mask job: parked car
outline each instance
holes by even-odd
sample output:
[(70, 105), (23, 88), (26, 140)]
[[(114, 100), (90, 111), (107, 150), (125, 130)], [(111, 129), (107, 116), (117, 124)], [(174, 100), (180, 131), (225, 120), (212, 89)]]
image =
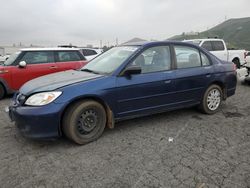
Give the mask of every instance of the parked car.
[(220, 39), (214, 39), (208, 38), (210, 39), (201, 39), (185, 40), (185, 42), (190, 42), (200, 46), (204, 48), (209, 51), (217, 57), (222, 60), (227, 61), (233, 62), (237, 67), (238, 68), (240, 68), (245, 62), (245, 50), (228, 50), (224, 40)]
[(3, 65), (0, 65), (0, 100), (7, 94), (12, 93), (16, 91), (26, 82), (37, 77), (52, 73), (63, 71), (71, 69), (78, 69), (85, 65), (87, 62), (83, 56), (78, 49), (60, 48), (32, 48), (28, 49), (23, 49), (17, 52), (12, 55), (5, 61)]
[(243, 84), (250, 84), (250, 53), (248, 50), (245, 54), (245, 61), (246, 61), (244, 65), (243, 64), (241, 68), (238, 72), (238, 75), (239, 79), (242, 83)]
[(250, 64), (246, 63), (248, 64), (243, 65), (244, 69), (244, 73), (245, 73), (242, 77), (242, 79), (240, 79), (243, 85), (244, 84), (249, 84), (250, 86)]
[(0, 55), (0, 64), (1, 64), (9, 58), (9, 55), (4, 55), (6, 56)]
[(103, 52), (103, 50), (101, 49), (87, 48), (79, 48), (82, 53), (87, 60), (89, 61), (91, 60)]
[(242, 82), (243, 84), (245, 83), (249, 83), (249, 77), (250, 61), (250, 52), (246, 51), (245, 54), (245, 63), (242, 65), (241, 65), (240, 69), (237, 69), (237, 74), (238, 80)]
[(250, 51), (247, 51), (245, 54), (245, 58), (246, 64), (248, 64), (250, 68)]
[(147, 42), (145, 43), (128, 44), (121, 46), (115, 47), (104, 53), (91, 61), (84, 67), (80, 70), (70, 70), (65, 72), (57, 73), (41, 77), (28, 82), (16, 93), (10, 106), (6, 109), (10, 117), (25, 136), (32, 138), (41, 138), (45, 139), (57, 137), (65, 135), (70, 139), (79, 144), (84, 144), (96, 140), (103, 133), (105, 126), (113, 128), (116, 121), (182, 108), (197, 106), (206, 114), (215, 114), (219, 109), (223, 100), (235, 94), (236, 84), (236, 69), (234, 63), (222, 61), (207, 51), (195, 45), (181, 42)]

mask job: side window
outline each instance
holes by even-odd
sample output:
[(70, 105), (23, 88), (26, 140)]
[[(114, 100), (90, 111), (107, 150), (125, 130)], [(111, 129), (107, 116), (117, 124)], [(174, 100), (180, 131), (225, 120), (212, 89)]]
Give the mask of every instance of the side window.
[(201, 62), (200, 55), (198, 50), (194, 48), (185, 46), (176, 46), (174, 47), (176, 56), (177, 64), (177, 68), (184, 68), (199, 67), (201, 66)]
[(139, 55), (132, 64), (132, 65), (136, 65), (141, 67), (142, 71), (142, 73), (148, 73), (162, 71), (170, 70), (171, 66), (171, 59), (170, 50), (169, 46), (159, 46), (157, 47), (153, 47), (146, 50)]
[(207, 56), (201, 52), (202, 66), (209, 66), (210, 64), (210, 62)]
[(77, 52), (78, 51), (62, 51), (58, 52), (58, 61), (60, 62), (75, 61), (80, 61), (81, 59), (81, 58)]
[(224, 51), (225, 50), (224, 45), (222, 41), (212, 41), (213, 49), (213, 51)]
[(209, 51), (212, 51), (213, 50), (212, 45), (210, 41), (206, 41), (200, 46), (202, 47)]
[(24, 61), (28, 64), (40, 64), (54, 62), (54, 56), (53, 52), (43, 52), (29, 51), (31, 52), (26, 52), (23, 57), (22, 57), (20, 61)]
[(98, 53), (96, 51), (87, 49), (83, 49), (82, 52), (84, 56), (88, 56), (95, 55)]

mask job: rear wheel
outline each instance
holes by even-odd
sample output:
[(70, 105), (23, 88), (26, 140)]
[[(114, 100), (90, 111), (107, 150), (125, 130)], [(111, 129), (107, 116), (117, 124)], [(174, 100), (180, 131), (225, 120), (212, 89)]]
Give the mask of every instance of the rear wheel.
[(69, 108), (65, 113), (64, 118), (62, 124), (63, 131), (66, 136), (73, 141), (78, 144), (85, 144), (93, 141), (99, 138), (103, 132), (106, 124), (106, 114), (105, 110), (102, 105), (97, 102), (90, 100), (83, 100), (69, 107)]
[(206, 91), (204, 94), (203, 99), (200, 105), (200, 108), (204, 113), (209, 114), (213, 114), (217, 112), (218, 111), (221, 104), (222, 100), (223, 93), (221, 87), (217, 85), (211, 85)]
[(0, 84), (0, 99), (2, 99), (5, 95), (5, 90), (2, 84)]

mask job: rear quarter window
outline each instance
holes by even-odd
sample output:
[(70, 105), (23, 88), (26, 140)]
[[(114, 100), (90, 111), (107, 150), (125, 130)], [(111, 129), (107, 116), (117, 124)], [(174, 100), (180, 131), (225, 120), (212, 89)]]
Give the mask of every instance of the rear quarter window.
[(203, 53), (201, 52), (201, 53), (202, 66), (207, 66), (211, 65), (210, 61), (207, 56)]
[(82, 52), (84, 56), (88, 56), (95, 55), (98, 53), (96, 51), (87, 49), (82, 49)]

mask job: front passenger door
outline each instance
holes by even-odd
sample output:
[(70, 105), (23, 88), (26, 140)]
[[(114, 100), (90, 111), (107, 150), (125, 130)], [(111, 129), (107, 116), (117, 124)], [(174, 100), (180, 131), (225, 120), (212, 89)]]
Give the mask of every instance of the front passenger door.
[(174, 85), (172, 81), (174, 77), (174, 71), (171, 71), (172, 63), (169, 46), (156, 46), (158, 47), (153, 47), (146, 50), (137, 56), (137, 58), (128, 66), (132, 66), (136, 65), (141, 67), (142, 71), (141, 74), (126, 76), (117, 77), (117, 113), (118, 118), (129, 116), (135, 116), (150, 113), (164, 109), (169, 107), (170, 104), (173, 103), (172, 98), (172, 93), (174, 90)]
[(12, 85), (14, 90), (18, 90), (23, 84), (32, 79), (48, 74), (56, 72), (56, 68), (57, 68), (54, 61), (54, 53), (51, 51), (26, 51), (28, 52), (24, 52), (24, 54), (20, 60), (19, 62), (24, 61), (26, 62), (26, 66), (24, 67), (17, 66), (13, 68), (12, 73)]

